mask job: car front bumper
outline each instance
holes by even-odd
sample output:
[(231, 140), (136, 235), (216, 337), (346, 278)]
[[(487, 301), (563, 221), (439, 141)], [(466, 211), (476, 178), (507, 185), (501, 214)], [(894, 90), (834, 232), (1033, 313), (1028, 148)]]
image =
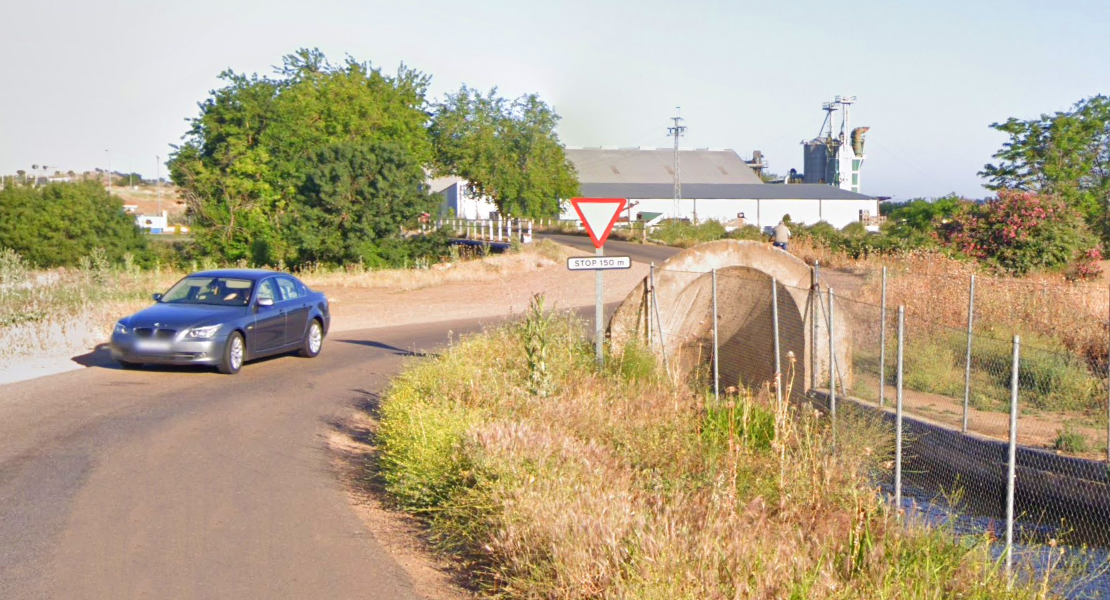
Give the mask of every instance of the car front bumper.
[(134, 363), (176, 365), (200, 365), (213, 366), (218, 365), (222, 357), (227, 335), (205, 340), (166, 340), (159, 344), (152, 344), (153, 340), (140, 339), (131, 334), (113, 333), (110, 343), (110, 351), (113, 359)]

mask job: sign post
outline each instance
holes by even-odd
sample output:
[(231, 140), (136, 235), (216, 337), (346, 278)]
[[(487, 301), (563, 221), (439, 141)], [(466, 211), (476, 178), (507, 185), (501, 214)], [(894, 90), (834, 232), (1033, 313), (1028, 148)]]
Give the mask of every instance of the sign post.
[(595, 261), (589, 266), (581, 259), (571, 258), (567, 267), (573, 270), (586, 269), (595, 270), (595, 291), (596, 299), (595, 322), (595, 349), (598, 368), (602, 367), (604, 362), (604, 307), (603, 270), (611, 268), (630, 268), (630, 261), (625, 257), (613, 257), (620, 261), (621, 266), (617, 266), (615, 261), (611, 262), (604, 259), (604, 245), (626, 203), (626, 199), (599, 199), (573, 198), (571, 202), (595, 247)]

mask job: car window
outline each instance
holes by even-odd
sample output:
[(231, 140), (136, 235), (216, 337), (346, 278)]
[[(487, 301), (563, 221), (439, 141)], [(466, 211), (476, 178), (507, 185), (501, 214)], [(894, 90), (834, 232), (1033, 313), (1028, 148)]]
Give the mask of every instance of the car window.
[(247, 304), (253, 284), (250, 280), (219, 277), (204, 277), (190, 276), (175, 284), (161, 299), (161, 303), (180, 304), (196, 304), (242, 306)]
[(285, 277), (279, 277), (277, 280), (283, 299), (288, 300), (299, 298), (303, 296), (303, 292), (297, 284), (291, 278)]
[(259, 286), (258, 300), (265, 300), (267, 299), (271, 301), (277, 302), (279, 298), (274, 283), (274, 278), (264, 280)]

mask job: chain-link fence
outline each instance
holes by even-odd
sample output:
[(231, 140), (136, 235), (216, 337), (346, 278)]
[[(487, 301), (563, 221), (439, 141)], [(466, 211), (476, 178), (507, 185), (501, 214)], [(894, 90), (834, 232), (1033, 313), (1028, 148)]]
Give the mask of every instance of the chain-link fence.
[[(739, 266), (701, 272), (653, 269), (646, 289), (652, 345), (665, 354), (670, 369), (690, 374), (722, 393), (730, 386), (762, 387), (788, 401), (821, 400), (835, 420), (838, 404), (851, 403), (883, 414), (896, 430), (897, 458), (891, 485), (904, 506), (943, 505), (977, 527), (1014, 543), (1047, 541), (1110, 548), (1110, 466), (1106, 461), (1108, 434), (1107, 346), (1098, 346), (1096, 336), (1107, 337), (1107, 321), (1090, 322), (1093, 312), (1108, 309), (1105, 300), (1092, 299), (1091, 287), (1068, 291), (1068, 312), (1053, 303), (1046, 286), (1031, 291), (988, 280), (937, 283), (950, 289), (924, 289), (915, 297), (902, 288), (888, 294), (887, 271), (856, 277), (870, 282), (865, 286), (843, 278), (833, 290), (817, 272), (806, 281), (780, 282), (759, 271)], [(1085, 320), (1072, 331), (1049, 335), (1072, 311)], [(1027, 300), (1053, 314), (1046, 316), (1035, 309), (1006, 307)], [(1003, 332), (1009, 318), (1012, 331), (1030, 332), (1023, 338)], [(962, 307), (954, 309), (954, 290), (963, 295)], [(667, 277), (669, 285), (656, 289), (655, 277)], [(1012, 296), (1002, 303), (986, 293)]]

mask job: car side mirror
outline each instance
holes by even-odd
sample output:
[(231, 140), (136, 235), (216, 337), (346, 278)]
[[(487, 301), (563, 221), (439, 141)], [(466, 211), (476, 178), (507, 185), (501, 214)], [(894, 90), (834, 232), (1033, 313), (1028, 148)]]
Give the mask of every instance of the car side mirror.
[(164, 295), (160, 293), (156, 293), (152, 295), (152, 299), (157, 302), (161, 300), (163, 296)]
[(257, 301), (257, 307), (271, 307), (274, 303), (273, 299), (269, 298), (259, 298)]

